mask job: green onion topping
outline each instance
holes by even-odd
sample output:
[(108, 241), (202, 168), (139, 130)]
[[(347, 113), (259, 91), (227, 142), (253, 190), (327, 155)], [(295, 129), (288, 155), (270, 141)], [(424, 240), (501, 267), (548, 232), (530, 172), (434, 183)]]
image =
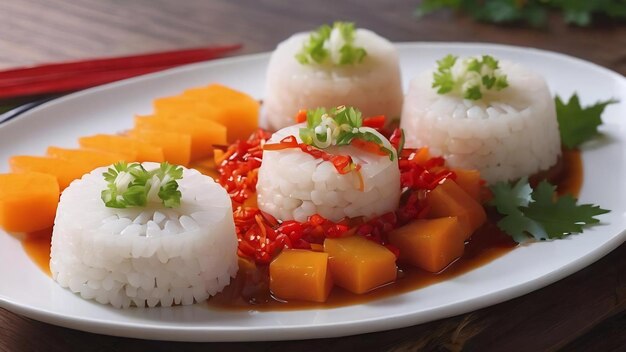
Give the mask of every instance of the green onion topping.
[(323, 64), (329, 62), (335, 65), (351, 65), (361, 63), (367, 54), (364, 48), (354, 46), (355, 34), (356, 31), (354, 23), (346, 22), (335, 22), (332, 27), (328, 25), (323, 25), (311, 33), (308, 39), (304, 44), (300, 52), (297, 53), (295, 57), (302, 64)]
[(333, 146), (340, 146), (349, 145), (356, 139), (375, 144), (381, 153), (389, 156), (392, 161), (394, 157), (393, 151), (385, 146), (381, 138), (376, 134), (376, 130), (370, 127), (362, 127), (363, 121), (360, 111), (352, 107), (340, 106), (327, 111), (325, 108), (319, 108), (307, 111), (306, 122), (306, 127), (300, 128), (299, 135), (304, 144), (310, 145), (320, 149), (324, 149)]
[(166, 162), (161, 163), (159, 168), (148, 172), (140, 163), (134, 163), (118, 162), (108, 169), (103, 175), (108, 184), (106, 189), (101, 192), (101, 198), (107, 207), (116, 208), (139, 207), (145, 206), (150, 202), (161, 202), (165, 207), (172, 208), (180, 205), (181, 193), (178, 189), (178, 184), (176, 180), (182, 179), (183, 170), (180, 166), (172, 165)]
[(507, 76), (500, 71), (498, 61), (489, 55), (484, 55), (480, 58), (471, 57), (459, 61), (458, 56), (448, 55), (437, 61), (438, 66), (436, 71), (433, 75), (433, 82), (432, 87), (437, 89), (438, 94), (452, 93), (461, 95), (464, 99), (477, 100), (482, 98), (484, 90), (491, 90), (500, 91), (508, 86)]

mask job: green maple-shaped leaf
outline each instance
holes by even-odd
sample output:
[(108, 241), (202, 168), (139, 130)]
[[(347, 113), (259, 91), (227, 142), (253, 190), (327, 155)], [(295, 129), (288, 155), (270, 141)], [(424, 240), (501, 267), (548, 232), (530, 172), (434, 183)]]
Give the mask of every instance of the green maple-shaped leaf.
[(605, 101), (598, 102), (594, 105), (582, 108), (578, 96), (575, 94), (570, 97), (567, 103), (564, 103), (559, 96), (555, 96), (555, 101), (561, 139), (562, 144), (571, 149), (574, 148), (598, 134), (598, 126), (602, 124), (601, 116), (605, 108), (611, 104), (617, 103), (617, 101), (612, 99)]
[(573, 233), (581, 233), (586, 225), (596, 224), (600, 221), (595, 216), (610, 212), (595, 205), (587, 204), (579, 205), (574, 197), (567, 195), (558, 198), (554, 195), (556, 187), (543, 180), (533, 191), (525, 177), (513, 185), (503, 182), (498, 183), (492, 186), (493, 199), (491, 203), (503, 217), (498, 223), (498, 227), (511, 236), (516, 242), (525, 242), (530, 235), (537, 240), (558, 239)]
[(608, 212), (608, 210), (602, 209), (598, 206), (587, 204), (578, 205), (576, 199), (569, 194), (556, 198), (554, 196), (556, 187), (543, 180), (532, 193), (534, 202), (529, 203), (528, 207), (522, 211), (529, 218), (541, 224), (545, 231), (548, 239), (560, 238), (572, 233), (581, 233), (585, 225), (598, 223), (600, 221), (594, 217)]

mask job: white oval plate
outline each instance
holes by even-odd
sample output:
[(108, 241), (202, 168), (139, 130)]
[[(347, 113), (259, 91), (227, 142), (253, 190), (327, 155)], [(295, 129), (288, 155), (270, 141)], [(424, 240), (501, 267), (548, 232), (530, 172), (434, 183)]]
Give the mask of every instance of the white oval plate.
[[(564, 240), (525, 245), (479, 268), (450, 280), (408, 293), (359, 305), (330, 309), (272, 312), (246, 312), (214, 311), (202, 304), (184, 307), (119, 310), (83, 299), (58, 286), (25, 255), (18, 240), (0, 231), (0, 306), (19, 314), (56, 325), (98, 333), (148, 339), (202, 341), (284, 340), (342, 336), (404, 327), (471, 311), (516, 297), (550, 284), (594, 262), (624, 242), (626, 225), (625, 157), (626, 145), (626, 80), (623, 76), (585, 61), (555, 53), (525, 48), (483, 44), (437, 43), (398, 43), (405, 87), (411, 77), (433, 65), (436, 60), (449, 53), (461, 55), (491, 54), (499, 58), (518, 61), (544, 75), (552, 91), (566, 98), (576, 90), (585, 104), (613, 97), (623, 102), (607, 107), (604, 115), (603, 138), (585, 147), (583, 152), (585, 180), (580, 197), (582, 202), (598, 204), (613, 211), (601, 217), (603, 223)], [(192, 65), (99, 87), (54, 100), (0, 126), (0, 172), (6, 172), (8, 157), (18, 154), (43, 155), (48, 145), (72, 147), (79, 136), (107, 132), (114, 133), (131, 127), (133, 113), (150, 113), (152, 100), (157, 97), (176, 94), (187, 88), (220, 82), (261, 98), (263, 94), (264, 74), (269, 55), (261, 54)]]

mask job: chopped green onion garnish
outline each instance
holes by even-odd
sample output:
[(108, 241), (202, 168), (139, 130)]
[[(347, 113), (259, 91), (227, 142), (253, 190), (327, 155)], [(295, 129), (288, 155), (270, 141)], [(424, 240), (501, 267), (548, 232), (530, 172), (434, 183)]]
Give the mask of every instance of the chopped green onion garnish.
[(364, 48), (354, 46), (355, 35), (356, 31), (354, 23), (344, 22), (335, 22), (332, 27), (328, 25), (323, 25), (311, 33), (300, 52), (297, 53), (295, 57), (302, 64), (322, 64), (330, 62), (335, 65), (350, 65), (362, 62), (367, 54)]
[(390, 160), (393, 160), (394, 154), (392, 150), (384, 146), (382, 139), (374, 132), (375, 130), (369, 127), (362, 127), (363, 121), (360, 110), (351, 107), (339, 106), (328, 111), (322, 108), (307, 111), (306, 127), (300, 128), (299, 133), (300, 139), (306, 144), (311, 145), (320, 149), (324, 149), (333, 146), (341, 146), (351, 144), (353, 140), (358, 139), (376, 144), (381, 152), (389, 155)]
[(433, 75), (433, 82), (432, 87), (437, 89), (437, 93), (441, 94), (452, 93), (462, 96), (464, 99), (477, 100), (482, 98), (484, 91), (489, 90), (500, 91), (508, 86), (507, 76), (500, 71), (498, 61), (491, 56), (487, 55), (483, 55), (480, 59), (472, 57), (461, 60), (456, 56), (448, 55), (437, 61), (438, 66), (436, 71)]
[[(141, 207), (146, 206), (149, 201), (154, 201), (158, 198), (165, 207), (172, 208), (180, 205), (181, 193), (178, 189), (178, 185), (177, 180), (182, 178), (183, 170), (180, 166), (172, 165), (166, 162), (161, 163), (159, 168), (148, 172), (140, 163), (134, 163), (118, 162), (108, 169), (103, 175), (108, 184), (106, 189), (101, 192), (101, 197), (106, 206), (114, 208)], [(155, 186), (159, 187), (157, 192), (149, 192)]]

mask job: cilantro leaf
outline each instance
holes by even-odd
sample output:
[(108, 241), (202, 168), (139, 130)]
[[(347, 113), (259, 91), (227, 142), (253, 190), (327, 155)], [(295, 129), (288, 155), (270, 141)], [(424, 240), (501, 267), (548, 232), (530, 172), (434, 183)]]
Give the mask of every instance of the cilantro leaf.
[(591, 106), (586, 107), (582, 107), (577, 94), (573, 94), (569, 99), (567, 103), (564, 103), (559, 96), (555, 96), (555, 101), (557, 116), (561, 138), (561, 142), (568, 148), (574, 148), (598, 134), (598, 126), (602, 124), (601, 115), (606, 107), (619, 101), (611, 99), (599, 102)]
[(587, 204), (577, 205), (574, 197), (568, 194), (554, 200), (553, 197), (556, 187), (550, 184), (546, 181), (542, 181), (533, 193), (533, 201), (524, 212), (526, 216), (542, 224), (547, 234), (548, 238), (561, 238), (569, 234), (582, 232), (584, 225), (591, 224), (595, 224), (599, 222), (594, 216), (609, 212), (594, 205)]
[(507, 182), (498, 182), (491, 187), (491, 190), (494, 196), (494, 200), (492, 205), (495, 205), (499, 213), (504, 214), (511, 214), (517, 212), (519, 207), (526, 207), (531, 200), (532, 189), (529, 184), (526, 178), (522, 178), (511, 187)]
[(573, 233), (581, 233), (586, 225), (596, 224), (600, 221), (594, 217), (610, 212), (595, 205), (587, 204), (578, 205), (576, 199), (569, 194), (555, 199), (555, 187), (544, 180), (532, 191), (529, 185), (527, 178), (523, 178), (513, 185), (505, 182), (500, 182), (490, 187), (494, 197), (490, 204), (496, 207), (497, 211), (504, 216), (498, 223), (498, 227), (511, 236), (518, 242), (523, 242), (527, 240), (529, 235), (538, 240), (559, 239)]

